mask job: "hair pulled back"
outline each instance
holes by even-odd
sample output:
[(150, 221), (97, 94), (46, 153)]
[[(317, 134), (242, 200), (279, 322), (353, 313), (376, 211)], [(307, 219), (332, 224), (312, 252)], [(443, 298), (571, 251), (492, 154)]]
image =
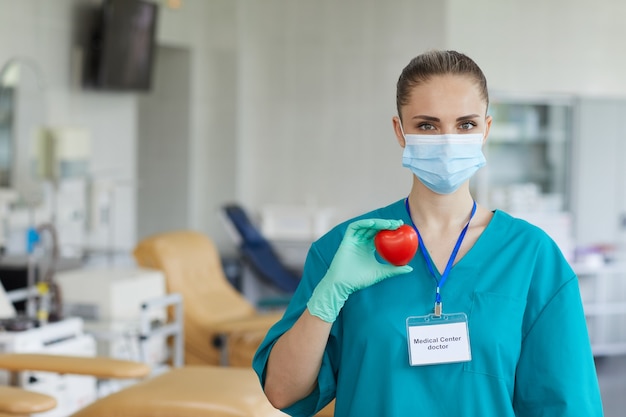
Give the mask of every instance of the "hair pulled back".
[(465, 55), (456, 51), (450, 50), (431, 50), (419, 55), (412, 59), (409, 63), (402, 71), (397, 83), (396, 100), (397, 109), (399, 117), (401, 117), (400, 109), (409, 102), (411, 92), (414, 87), (427, 81), (434, 76), (445, 75), (457, 75), (466, 76), (472, 80), (478, 86), (481, 96), (488, 107), (489, 103), (489, 98), (486, 79), (481, 69), (472, 59)]

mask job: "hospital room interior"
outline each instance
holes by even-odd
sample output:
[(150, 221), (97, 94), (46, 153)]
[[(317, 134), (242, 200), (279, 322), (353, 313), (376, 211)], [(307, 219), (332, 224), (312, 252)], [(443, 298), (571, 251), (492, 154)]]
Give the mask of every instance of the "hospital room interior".
[[(624, 118), (626, 111), (626, 3), (616, 0), (583, 1), (501, 0), (345, 0), (0, 0), (0, 415), (53, 417), (126, 416), (282, 416), (268, 401), (250, 364), (269, 327), (279, 319), (297, 288), (310, 245), (340, 222), (406, 197), (414, 177), (402, 165), (402, 151), (394, 136), (392, 117), (397, 115), (395, 89), (400, 71), (413, 56), (432, 49), (457, 50), (475, 59), (488, 79), (492, 126), (483, 149), (487, 163), (469, 182), (475, 201), (492, 210), (502, 210), (540, 227), (553, 239), (577, 276), (606, 417), (622, 416), (626, 405), (626, 145)], [(316, 415), (333, 416), (333, 403)]]

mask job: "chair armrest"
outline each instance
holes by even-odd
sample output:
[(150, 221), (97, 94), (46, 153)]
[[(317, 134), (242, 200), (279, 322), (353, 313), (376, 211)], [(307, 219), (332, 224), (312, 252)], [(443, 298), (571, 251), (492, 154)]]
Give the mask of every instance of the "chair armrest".
[(151, 368), (147, 365), (143, 363), (102, 357), (87, 357), (60, 355), (16, 353), (14, 354), (8, 353), (6, 354), (0, 354), (0, 369), (4, 369), (11, 372), (34, 371), (52, 372), (62, 374), (90, 375), (100, 379), (132, 379), (145, 377), (151, 372)]
[(229, 320), (213, 324), (213, 329), (218, 333), (226, 335), (234, 333), (253, 331), (257, 331), (261, 330), (266, 331), (282, 317), (283, 313), (276, 313), (260, 314), (250, 317)]
[(34, 392), (14, 387), (6, 386), (0, 386), (0, 417), (4, 413), (15, 415), (28, 415), (47, 411), (56, 407), (57, 401), (52, 397)]

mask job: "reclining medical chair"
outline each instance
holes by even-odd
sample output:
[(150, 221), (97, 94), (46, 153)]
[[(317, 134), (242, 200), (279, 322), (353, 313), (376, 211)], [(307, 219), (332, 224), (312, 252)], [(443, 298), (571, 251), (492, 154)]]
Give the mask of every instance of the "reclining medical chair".
[[(265, 396), (253, 370), (249, 368), (239, 368), (212, 366), (185, 366), (142, 381), (99, 399), (69, 417), (277, 417), (286, 415), (273, 408)], [(89, 375), (104, 379), (134, 379), (146, 377), (151, 369), (145, 364), (115, 359), (42, 354), (0, 354), (0, 368), (11, 372), (36, 371)], [(50, 396), (7, 386), (0, 386), (0, 417), (25, 416), (50, 410), (56, 406), (56, 400)]]
[[(150, 314), (141, 314), (139, 327), (140, 350), (147, 349), (154, 338), (172, 338), (174, 343), (170, 352), (172, 368), (159, 366), (155, 369), (145, 363), (101, 357), (82, 357), (35, 353), (10, 353), (0, 354), (0, 368), (9, 372), (8, 382), (13, 386), (0, 386), (0, 417), (23, 416), (47, 411), (57, 407), (57, 398), (18, 388), (21, 382), (31, 377), (30, 372), (37, 372), (93, 376), (98, 380), (133, 379), (135, 384), (96, 400), (82, 409), (74, 412), (70, 417), (241, 417), (279, 417), (285, 415), (273, 408), (265, 396), (254, 371), (249, 367), (228, 367), (211, 365), (197, 366), (183, 366), (184, 359), (181, 326), (183, 311), (180, 293), (172, 293), (162, 297), (148, 300), (140, 306), (145, 312), (171, 305), (172, 309), (168, 321), (157, 326), (151, 325)], [(65, 401), (61, 396), (59, 402)]]
[(186, 364), (225, 364), (233, 366), (251, 366), (252, 358), (269, 327), (279, 320), (282, 313), (270, 313), (262, 314), (232, 286), (225, 276), (218, 251), (212, 241), (205, 235), (192, 231), (174, 231), (151, 236), (139, 242), (133, 253), (137, 263), (141, 266), (162, 271), (165, 277), (167, 292), (180, 293), (183, 299), (184, 321), (184, 355)]
[(262, 234), (257, 227), (250, 219), (243, 207), (237, 204), (228, 204), (223, 207), (224, 218), (233, 226), (230, 229), (234, 230), (237, 235), (235, 239), (238, 245), (238, 249), (245, 265), (250, 267), (254, 274), (262, 280), (274, 286), (279, 290), (290, 295), (294, 293), (300, 281), (300, 274), (287, 267), (282, 261), (276, 252), (273, 246)]
[[(171, 354), (174, 366), (168, 370), (157, 372), (145, 363), (101, 357), (78, 357), (62, 355), (24, 353), (10, 353), (0, 354), (0, 368), (10, 372), (9, 382), (15, 386), (0, 386), (0, 417), (21, 416), (45, 412), (57, 406), (56, 398), (15, 387), (21, 380), (19, 373), (29, 371), (92, 376), (99, 380), (118, 379), (133, 379), (137, 383), (98, 400), (71, 415), (73, 417), (280, 417), (285, 415), (272, 407), (262, 390), (256, 374), (250, 367), (228, 367), (211, 365), (197, 366), (180, 366), (183, 346), (180, 342), (181, 335), (178, 331), (181, 311), (178, 294), (173, 293), (160, 300), (154, 300), (142, 308), (158, 308), (165, 303), (173, 302), (175, 314), (171, 321), (156, 327), (150, 326), (147, 318), (143, 316), (140, 325), (140, 338), (148, 344), (153, 337), (172, 336), (175, 340)], [(332, 403), (316, 415), (317, 417), (329, 417), (333, 415), (334, 407)], [(253, 333), (251, 340), (256, 346), (260, 340)], [(239, 333), (234, 337), (246, 337), (247, 333)]]
[(56, 399), (47, 395), (29, 391), (14, 387), (8, 386), (0, 386), (0, 417), (23, 416), (48, 411), (56, 407), (57, 403)]
[[(8, 354), (0, 354), (0, 368), (14, 373), (33, 371), (94, 376), (99, 379), (144, 379), (128, 387), (99, 399), (75, 413), (70, 417), (278, 417), (286, 415), (272, 407), (263, 392), (257, 377), (251, 367), (228, 367), (212, 365), (175, 367), (156, 376), (148, 376), (153, 372), (147, 364), (107, 358), (77, 357), (43, 354)], [(192, 232), (174, 232), (152, 237), (140, 243), (135, 252), (136, 258), (164, 271), (169, 289), (173, 292), (165, 298), (180, 298), (179, 289), (187, 299), (187, 303), (197, 298), (200, 304), (213, 307), (199, 312), (199, 308), (174, 308), (169, 321), (177, 321), (182, 310), (207, 313), (209, 320), (193, 317), (192, 324), (204, 324), (200, 328), (210, 330), (204, 338), (198, 335), (194, 339), (204, 344), (206, 350), (217, 349), (208, 358), (217, 363), (222, 352), (210, 340), (216, 335), (224, 335), (236, 341), (229, 348), (229, 360), (234, 358), (242, 364), (248, 364), (271, 323), (278, 319), (278, 315), (257, 316), (254, 310), (230, 285), (221, 272), (219, 257), (211, 241), (203, 235)], [(49, 396), (16, 388), (0, 386), (0, 416), (24, 416), (49, 410), (56, 406), (56, 400)], [(199, 281), (198, 285), (182, 279), (180, 275), (190, 275)], [(159, 336), (169, 323), (152, 330)], [(234, 312), (227, 308), (232, 304), (240, 307)], [(140, 336), (148, 338), (148, 331), (142, 331)], [(181, 349), (181, 343), (174, 343), (174, 349)], [(185, 350), (195, 353), (197, 349)], [(10, 379), (17, 382), (18, 376)]]

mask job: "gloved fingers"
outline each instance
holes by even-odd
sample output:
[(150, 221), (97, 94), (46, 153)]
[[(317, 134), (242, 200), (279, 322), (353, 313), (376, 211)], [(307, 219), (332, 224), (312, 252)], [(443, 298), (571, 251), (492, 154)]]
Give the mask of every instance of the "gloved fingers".
[(379, 231), (384, 230), (394, 230), (398, 228), (403, 224), (403, 220), (379, 219), (372, 218), (370, 219), (364, 219), (356, 221), (350, 224), (346, 230), (345, 237), (354, 239), (363, 242), (372, 240)]
[(404, 274), (412, 272), (413, 268), (409, 265), (400, 266), (396, 266), (387, 264), (380, 264), (381, 271), (384, 275), (384, 277), (390, 277)]

